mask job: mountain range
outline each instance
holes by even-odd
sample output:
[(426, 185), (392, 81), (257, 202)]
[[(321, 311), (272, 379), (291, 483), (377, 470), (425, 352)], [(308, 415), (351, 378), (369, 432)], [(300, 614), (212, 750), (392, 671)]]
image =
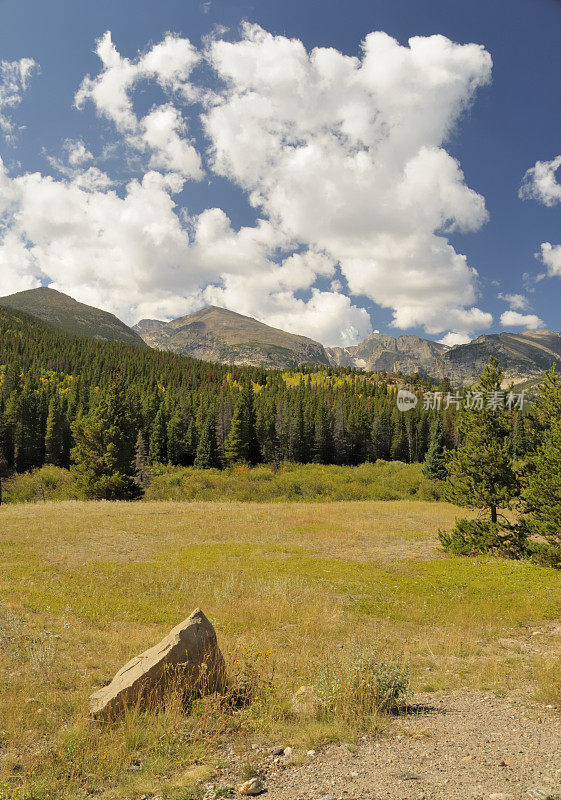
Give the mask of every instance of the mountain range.
[(156, 320), (141, 320), (133, 329), (151, 347), (162, 350), (167, 350), (205, 360), (273, 368), (292, 368), (304, 363), (329, 364), (324, 347), (311, 339), (273, 328), (256, 320), (222, 308), (210, 306), (191, 314), (166, 323)]
[(520, 382), (537, 378), (554, 363), (561, 363), (561, 332), (543, 330), (482, 335), (469, 343), (452, 347), (413, 335), (391, 336), (375, 333), (359, 344), (347, 347), (325, 347), (312, 339), (271, 327), (252, 318), (218, 307), (210, 306), (168, 322), (150, 319), (141, 320), (132, 329), (110, 313), (78, 302), (64, 294), (45, 286), (0, 298), (0, 305), (25, 312), (70, 333), (170, 351), (204, 360), (275, 369), (295, 368), (303, 364), (317, 364), (353, 367), (369, 371), (410, 374), (417, 372), (436, 378), (448, 377), (456, 383), (468, 382), (474, 378), (491, 356), (495, 356), (505, 371), (505, 382)]
[(337, 366), (350, 366), (372, 371), (402, 372), (406, 374), (411, 374), (415, 372), (428, 372), (433, 369), (439, 358), (450, 349), (445, 345), (413, 335), (403, 335), (396, 338), (378, 333), (374, 333), (360, 344), (344, 348), (340, 347), (327, 348), (326, 352), (330, 363)]

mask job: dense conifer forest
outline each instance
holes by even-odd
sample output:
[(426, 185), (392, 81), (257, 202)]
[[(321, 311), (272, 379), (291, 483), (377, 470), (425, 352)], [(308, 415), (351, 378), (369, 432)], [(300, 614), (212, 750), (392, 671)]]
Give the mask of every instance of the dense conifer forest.
[[(229, 466), (239, 462), (277, 464), (284, 461), (352, 465), (379, 459), (409, 462), (423, 461), (433, 440), (428, 469), (443, 447), (452, 448), (456, 443), (456, 408), (426, 410), (422, 404), (404, 414), (396, 406), (397, 385), (405, 382), (403, 376), (364, 373), (349, 368), (305, 367), (298, 371), (273, 371), (198, 361), (182, 356), (63, 333), (22, 313), (0, 308), (0, 462), (3, 472), (23, 472), (48, 464), (67, 468), (86, 460), (96, 446), (102, 459), (110, 451), (117, 470), (127, 473), (133, 463), (137, 478), (147, 465), (162, 463), (204, 468)], [(430, 387), (430, 381), (414, 376), (407, 379), (412, 388)], [(440, 387), (444, 392), (450, 388), (445, 380)]]

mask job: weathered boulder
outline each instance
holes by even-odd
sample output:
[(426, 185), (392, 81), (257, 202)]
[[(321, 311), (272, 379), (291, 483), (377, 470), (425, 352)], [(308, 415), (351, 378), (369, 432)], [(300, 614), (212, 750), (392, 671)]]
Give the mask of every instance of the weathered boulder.
[(292, 712), (298, 716), (307, 717), (314, 717), (318, 716), (324, 706), (323, 702), (317, 691), (311, 686), (301, 686), (294, 694), (290, 701), (290, 707)]
[(121, 668), (109, 684), (90, 696), (90, 715), (94, 717), (111, 718), (126, 708), (146, 702), (156, 702), (172, 681), (185, 694), (203, 694), (223, 690), (225, 685), (225, 666), (222, 654), (218, 646), (216, 634), (212, 625), (200, 609), (196, 609), (188, 618), (176, 626), (161, 642), (134, 658)]

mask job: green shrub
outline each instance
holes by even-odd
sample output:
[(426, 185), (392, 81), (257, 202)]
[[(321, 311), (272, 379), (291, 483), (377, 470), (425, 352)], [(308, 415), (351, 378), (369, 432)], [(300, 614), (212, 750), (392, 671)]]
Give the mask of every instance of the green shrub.
[(7, 503), (33, 503), (45, 501), (59, 501), (73, 499), (82, 499), (81, 493), (76, 485), (72, 474), (67, 470), (51, 465), (47, 465), (31, 472), (16, 475), (3, 483), (3, 501)]
[(401, 661), (380, 658), (376, 648), (355, 646), (351, 652), (335, 664), (328, 664), (318, 679), (316, 688), (327, 711), (348, 722), (356, 722), (378, 713), (392, 713), (398, 711), (405, 701), (409, 693), (409, 667)]
[(426, 479), (422, 474), (420, 464), (378, 461), (353, 467), (349, 466), (283, 463), (277, 468), (271, 465), (262, 465), (252, 468), (243, 464), (224, 470), (198, 470), (191, 467), (160, 466), (153, 469), (151, 483), (145, 495), (145, 500), (174, 500), (179, 501), (198, 500), (229, 500), (262, 502), (380, 500), (418, 499), (435, 501), (440, 499), (441, 489), (437, 482)]
[[(150, 469), (151, 482), (146, 491), (144, 500), (165, 501), (193, 501), (288, 502), (317, 502), (367, 500), (399, 500), (414, 499), (438, 501), (441, 494), (440, 482), (429, 480), (423, 476), (420, 464), (378, 461), (354, 466), (282, 463), (278, 468), (267, 464), (254, 467), (239, 465), (223, 470), (157, 465)], [(71, 472), (52, 466), (46, 466), (33, 472), (17, 475), (4, 482), (5, 502), (14, 503), (83, 499), (81, 490), (75, 483)]]
[(438, 535), (443, 548), (448, 552), (458, 555), (470, 556), (484, 554), (491, 554), (506, 557), (518, 558), (523, 557), (526, 551), (526, 535), (522, 528), (511, 526), (507, 523), (494, 523), (485, 519), (472, 520), (463, 518), (457, 520), (455, 525), (451, 532), (439, 530)]
[(527, 556), (530, 561), (541, 566), (553, 567), (558, 569), (561, 568), (561, 547), (555, 547), (543, 542), (529, 541), (527, 544)]

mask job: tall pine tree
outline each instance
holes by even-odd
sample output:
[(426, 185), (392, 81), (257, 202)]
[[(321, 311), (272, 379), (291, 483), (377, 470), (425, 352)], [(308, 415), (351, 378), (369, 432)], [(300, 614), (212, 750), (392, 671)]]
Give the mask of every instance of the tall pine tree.
[(9, 464), (7, 455), (7, 451), (9, 444), (9, 438), (8, 427), (0, 417), (0, 504), (2, 504), (2, 483), (4, 478), (8, 477), (9, 473)]
[(251, 380), (246, 380), (242, 387), (239, 403), (240, 417), (242, 428), (241, 434), (244, 446), (244, 458), (252, 465), (258, 464), (261, 459), (261, 454), (259, 442), (257, 437), (256, 424), (255, 399), (253, 386)]
[(65, 468), (69, 468), (69, 427), (63, 407), (62, 401), (57, 391), (50, 400), (46, 425), (45, 450), (45, 462), (60, 467)]
[(494, 403), (495, 397), (499, 400), (505, 396), (501, 389), (503, 373), (496, 360), (492, 357), (483, 370), (471, 393), (469, 407), (465, 406), (461, 409), (458, 426), (459, 442), (457, 449), (450, 452), (447, 463), (448, 473), (445, 489), (445, 498), (458, 505), (482, 509), (488, 513), (492, 523), (497, 523), (497, 509), (508, 507), (517, 493), (518, 485), (513, 467), (511, 441), (511, 415), (500, 402)]
[(140, 488), (135, 481), (134, 462), (134, 431), (137, 430), (136, 422), (126, 401), (124, 383), (118, 379), (102, 394), (97, 403), (89, 412), (74, 423), (73, 433), (76, 444), (72, 451), (73, 471), (78, 485), (89, 499), (122, 500), (137, 499), (141, 493)]
[(334, 444), (331, 417), (327, 403), (319, 403), (315, 414), (314, 459), (317, 463), (326, 464), (334, 463)]
[(149, 460), (150, 464), (163, 464), (167, 463), (167, 418), (165, 406), (163, 402), (161, 402), (153, 423), (150, 435), (149, 444)]
[(217, 468), (221, 467), (216, 437), (216, 418), (214, 412), (209, 412), (205, 419), (198, 444), (194, 466), (199, 469), (208, 469)]
[(561, 548), (561, 471), (559, 467), (561, 463), (561, 417), (553, 420), (549, 429), (543, 433), (542, 441), (531, 457), (531, 468), (526, 474), (523, 480), (522, 497), (522, 506), (525, 514), (524, 521), (530, 533), (543, 538), (551, 545), (557, 548)]
[(135, 482), (143, 492), (148, 487), (150, 480), (147, 454), (143, 435), (141, 430), (139, 428), (135, 448), (134, 471), (134, 478)]
[(442, 420), (440, 416), (437, 416), (432, 427), (429, 447), (423, 464), (422, 471), (425, 477), (432, 480), (445, 480), (447, 476), (446, 461), (446, 451), (444, 443), (444, 436)]
[(530, 532), (545, 539), (554, 547), (561, 547), (561, 475), (559, 466), (561, 462), (561, 379), (554, 366), (547, 372), (543, 381), (539, 384), (536, 395), (526, 418), (526, 433), (527, 457), (520, 471), (522, 487), (521, 496), (524, 523)]
[(191, 446), (188, 440), (188, 423), (183, 409), (178, 405), (169, 420), (167, 432), (167, 453), (169, 462), (176, 465), (186, 466), (190, 463), (192, 463), (190, 451)]
[(235, 407), (231, 422), (230, 430), (224, 444), (224, 457), (226, 465), (229, 466), (247, 461), (247, 445), (244, 439), (244, 428), (241, 413), (240, 403)]
[(513, 455), (514, 459), (519, 460), (523, 459), (526, 454), (527, 448), (526, 432), (524, 418), (523, 414), (519, 412), (516, 416), (512, 437), (512, 441)]

